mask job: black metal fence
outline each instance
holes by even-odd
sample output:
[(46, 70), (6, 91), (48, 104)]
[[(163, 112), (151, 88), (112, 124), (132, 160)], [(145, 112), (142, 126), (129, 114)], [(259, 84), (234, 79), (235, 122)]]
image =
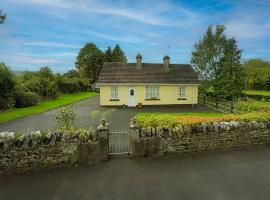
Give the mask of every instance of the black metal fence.
[(220, 112), (227, 113), (237, 113), (238, 111), (235, 101), (231, 100), (227, 100), (219, 97), (214, 97), (202, 95), (201, 96), (200, 94), (198, 99), (200, 104), (202, 104), (210, 108)]

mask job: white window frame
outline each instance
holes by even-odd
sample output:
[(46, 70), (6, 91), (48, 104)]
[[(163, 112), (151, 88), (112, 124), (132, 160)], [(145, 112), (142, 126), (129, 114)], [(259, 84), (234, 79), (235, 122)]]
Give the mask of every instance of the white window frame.
[(116, 86), (111, 86), (111, 99), (118, 99), (118, 87)]
[(184, 86), (179, 86), (179, 95), (178, 93), (179, 98), (186, 98), (186, 87)]
[(146, 99), (159, 99), (159, 86), (146, 86)]

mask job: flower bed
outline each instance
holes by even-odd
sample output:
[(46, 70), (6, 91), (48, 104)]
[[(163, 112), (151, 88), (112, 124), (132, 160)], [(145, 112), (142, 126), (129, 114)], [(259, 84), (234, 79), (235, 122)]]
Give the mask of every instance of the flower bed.
[(167, 129), (168, 128), (175, 127), (179, 125), (191, 125), (205, 123), (221, 122), (236, 121), (266, 121), (270, 120), (270, 112), (252, 112), (250, 113), (241, 114), (235, 115), (232, 114), (228, 115), (211, 115), (207, 116), (207, 115), (198, 116), (190, 114), (191, 115), (183, 115), (179, 114), (179, 115), (169, 113), (165, 114), (148, 114), (144, 115), (143, 113), (137, 114), (134, 119), (138, 122), (141, 127), (159, 127)]

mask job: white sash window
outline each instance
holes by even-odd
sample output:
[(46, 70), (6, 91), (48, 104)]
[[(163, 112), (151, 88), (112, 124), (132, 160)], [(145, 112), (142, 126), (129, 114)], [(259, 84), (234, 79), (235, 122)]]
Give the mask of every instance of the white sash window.
[(158, 99), (159, 97), (159, 86), (146, 86), (146, 99)]
[(112, 86), (111, 89), (111, 99), (118, 99), (118, 87), (116, 86)]

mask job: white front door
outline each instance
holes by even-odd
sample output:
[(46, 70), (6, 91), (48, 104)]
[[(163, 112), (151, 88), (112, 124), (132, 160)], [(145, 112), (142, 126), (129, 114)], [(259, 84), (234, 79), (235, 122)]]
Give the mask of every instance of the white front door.
[(135, 107), (136, 105), (135, 90), (136, 89), (132, 86), (129, 87), (128, 100), (128, 107)]

